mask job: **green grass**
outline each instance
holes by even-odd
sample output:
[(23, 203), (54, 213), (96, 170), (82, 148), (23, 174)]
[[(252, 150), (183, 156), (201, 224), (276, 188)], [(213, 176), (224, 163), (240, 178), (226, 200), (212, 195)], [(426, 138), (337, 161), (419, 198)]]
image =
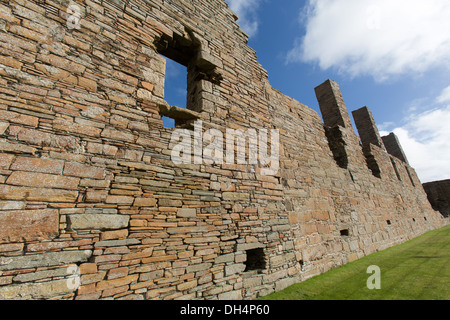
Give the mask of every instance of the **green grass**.
[[(300, 283), (289, 287), (282, 291), (260, 298), (260, 300), (450, 300), (450, 225), (440, 229), (432, 231), (407, 242), (373, 254)], [(366, 283), (371, 274), (365, 273), (370, 265), (378, 265), (381, 270), (381, 289), (368, 290)]]

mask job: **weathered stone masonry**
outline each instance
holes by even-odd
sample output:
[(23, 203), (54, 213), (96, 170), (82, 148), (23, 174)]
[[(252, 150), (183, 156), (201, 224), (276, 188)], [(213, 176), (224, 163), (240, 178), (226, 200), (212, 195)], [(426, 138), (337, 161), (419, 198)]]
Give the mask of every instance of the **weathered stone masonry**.
[(443, 216), (448, 217), (450, 216), (450, 180), (444, 180), (440, 181), (437, 181), (425, 183), (423, 185), (424, 189), (431, 204), (434, 209), (440, 212)]
[[(247, 46), (247, 35), (236, 25), (236, 16), (222, 0), (169, 1), (131, 0), (37, 1), (11, 0), (0, 3), (0, 299), (250, 299), (275, 291), (371, 253), (405, 241), (444, 224), (442, 216), (432, 209), (414, 169), (381, 140), (370, 112), (367, 108), (354, 113), (361, 139), (355, 134), (337, 82), (327, 81), (316, 89), (324, 123), (315, 111), (272, 88), (252, 49)], [(275, 176), (262, 175), (258, 166), (237, 164), (207, 165), (203, 164), (175, 165), (171, 160), (171, 130), (162, 126), (161, 115), (176, 118), (176, 127), (192, 129), (194, 120), (202, 120), (204, 128), (227, 129), (280, 129), (280, 169)], [(165, 57), (184, 64), (188, 70), (187, 109), (168, 105), (164, 100)], [(67, 8), (75, 3), (80, 10), (79, 28), (73, 11)]]

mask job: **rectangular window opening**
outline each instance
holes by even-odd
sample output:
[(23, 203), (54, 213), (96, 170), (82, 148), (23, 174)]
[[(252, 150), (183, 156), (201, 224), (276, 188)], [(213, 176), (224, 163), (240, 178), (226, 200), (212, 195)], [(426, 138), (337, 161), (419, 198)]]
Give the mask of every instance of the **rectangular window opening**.
[(340, 230), (340, 235), (343, 236), (349, 236), (349, 230), (347, 229), (342, 229), (344, 230)]
[(265, 256), (263, 248), (254, 248), (256, 249), (251, 249), (246, 251), (247, 257), (245, 264), (246, 266), (245, 271), (257, 270), (261, 270), (265, 269), (266, 262), (265, 261)]
[(390, 225), (391, 225), (391, 221), (390, 220), (386, 220), (387, 224)]
[(191, 31), (187, 29), (184, 35), (174, 34), (172, 36), (164, 35), (160, 38), (155, 40), (154, 44), (157, 51), (166, 61), (166, 66), (164, 84), (164, 99), (168, 106), (160, 106), (160, 115), (173, 119), (175, 121), (170, 121), (166, 120), (163, 125), (168, 128), (178, 128), (193, 129), (193, 124), (199, 117), (198, 113), (207, 112), (214, 112), (214, 107), (212, 103), (204, 103), (204, 98), (205, 94), (213, 92), (213, 84), (218, 85), (223, 78), (221, 74), (216, 70), (215, 64), (205, 58), (202, 54), (200, 43), (201, 43)]
[[(166, 67), (164, 89), (164, 100), (171, 106), (175, 106), (186, 110), (187, 100), (187, 80), (188, 76), (187, 67), (171, 59), (165, 57), (162, 55), (166, 60)], [(171, 117), (167, 115), (162, 115), (163, 123), (164, 128), (172, 128), (176, 127), (179, 123), (178, 119)]]

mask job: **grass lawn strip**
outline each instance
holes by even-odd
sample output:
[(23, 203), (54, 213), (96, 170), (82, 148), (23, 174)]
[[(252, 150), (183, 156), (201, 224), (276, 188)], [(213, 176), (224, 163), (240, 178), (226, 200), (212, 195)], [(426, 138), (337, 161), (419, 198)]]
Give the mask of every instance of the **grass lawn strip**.
[[(419, 237), (404, 243), (370, 255), (353, 262), (332, 270), (290, 287), (280, 292), (271, 294), (260, 299), (287, 300), (381, 300), (387, 299), (396, 300), (424, 300), (433, 299), (446, 300), (450, 299), (450, 225), (440, 229), (429, 232)], [(381, 290), (369, 290), (365, 284), (370, 274), (366, 273), (367, 267), (371, 265), (378, 265), (381, 270)]]

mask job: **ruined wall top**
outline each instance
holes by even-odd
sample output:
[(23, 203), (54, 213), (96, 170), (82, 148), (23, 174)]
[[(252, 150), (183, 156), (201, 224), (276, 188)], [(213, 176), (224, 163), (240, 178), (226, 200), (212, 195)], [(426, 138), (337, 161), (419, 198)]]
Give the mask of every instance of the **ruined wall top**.
[[(443, 224), (440, 214), (432, 210), (414, 169), (376, 144), (365, 148), (353, 130), (338, 84), (330, 80), (315, 89), (325, 121), (310, 108), (272, 88), (267, 80), (267, 73), (257, 61), (255, 53), (247, 44), (248, 37), (238, 26), (235, 15), (222, 0), (163, 1), (159, 0), (80, 0), (71, 2), (64, 0), (0, 1), (0, 299), (253, 299), (404, 241)], [(170, 106), (165, 99), (166, 59), (176, 60), (187, 68), (187, 106)], [(162, 116), (175, 118), (175, 128), (164, 128)], [(174, 150), (187, 156), (175, 162)], [(229, 146), (231, 162), (222, 152)], [(272, 163), (276, 169), (265, 175)], [(231, 141), (224, 141), (232, 129)]]
[(331, 80), (327, 80), (322, 84), (315, 88), (316, 95), (319, 102), (319, 106), (322, 114), (323, 120), (325, 125), (329, 127), (334, 127), (338, 125), (347, 128), (352, 128), (351, 122), (341, 91), (337, 82)]

